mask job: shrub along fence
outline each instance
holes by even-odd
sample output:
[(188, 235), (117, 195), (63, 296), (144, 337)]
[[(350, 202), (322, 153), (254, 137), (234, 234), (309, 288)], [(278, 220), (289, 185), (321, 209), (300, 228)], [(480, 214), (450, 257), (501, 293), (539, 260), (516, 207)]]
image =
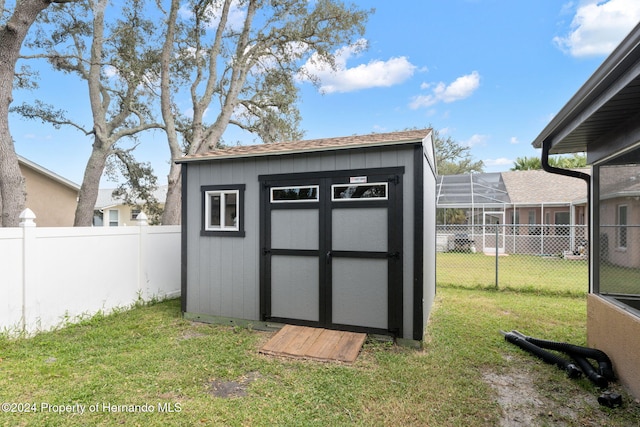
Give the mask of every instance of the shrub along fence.
[(588, 246), (586, 226), (543, 224), (514, 225), (510, 224), (476, 226), (456, 225), (437, 225), (437, 284), (449, 284), (474, 287), (481, 286), (509, 287), (523, 289), (559, 291), (569, 289), (578, 293), (586, 293), (588, 289)]
[(176, 297), (180, 295), (180, 226), (147, 226), (144, 220), (139, 227), (35, 227), (31, 211), (27, 210), (20, 228), (0, 228), (0, 332), (10, 335), (29, 334), (50, 329), (94, 315), (99, 312), (107, 313), (117, 308), (127, 307), (139, 302)]

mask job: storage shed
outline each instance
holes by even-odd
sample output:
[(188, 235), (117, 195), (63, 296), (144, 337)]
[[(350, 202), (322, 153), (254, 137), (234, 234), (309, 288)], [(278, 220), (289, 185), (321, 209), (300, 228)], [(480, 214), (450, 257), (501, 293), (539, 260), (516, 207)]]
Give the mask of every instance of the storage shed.
[(435, 194), (436, 172), (431, 129), (225, 148), (180, 159), (182, 166), (182, 310), (186, 318), (198, 321), (233, 324), (252, 324), (256, 327), (284, 323), (389, 335), (402, 340), (421, 341), (435, 294)]

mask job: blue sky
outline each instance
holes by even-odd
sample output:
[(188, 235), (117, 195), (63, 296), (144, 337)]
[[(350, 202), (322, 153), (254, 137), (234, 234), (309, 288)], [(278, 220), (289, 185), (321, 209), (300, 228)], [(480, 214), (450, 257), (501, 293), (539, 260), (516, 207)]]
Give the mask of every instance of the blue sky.
[[(611, 51), (640, 20), (640, 4), (637, 0), (579, 1), (525, 0), (409, 0), (398, 2), (386, 0), (354, 0), (360, 7), (377, 9), (369, 20), (364, 38), (354, 45), (340, 49), (338, 74), (313, 68), (321, 79), (321, 90), (300, 80), (302, 125), (306, 139), (392, 131), (430, 126), (470, 148), (473, 159), (484, 161), (487, 172), (508, 170), (518, 156), (540, 156), (530, 143), (550, 120), (597, 68)], [(91, 139), (76, 130), (59, 129), (14, 116), (10, 116), (10, 127), (19, 154), (77, 183), (81, 183), (83, 171), (91, 149)], [(89, 115), (85, 88), (74, 83), (72, 78), (58, 74), (42, 73), (38, 92), (14, 92), (14, 102), (37, 98), (68, 110), (73, 116)], [(169, 162), (169, 152), (162, 132), (146, 134), (136, 152), (138, 159), (152, 163), (161, 183), (165, 183)], [(224, 137), (228, 141), (254, 142), (251, 137), (230, 132)], [(116, 186), (103, 179), (103, 187)]]

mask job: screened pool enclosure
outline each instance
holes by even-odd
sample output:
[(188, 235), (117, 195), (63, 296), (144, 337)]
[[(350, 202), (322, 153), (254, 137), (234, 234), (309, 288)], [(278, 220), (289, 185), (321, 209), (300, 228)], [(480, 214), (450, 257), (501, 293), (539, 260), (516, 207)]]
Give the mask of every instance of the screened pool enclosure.
[(586, 186), (575, 186), (571, 183), (560, 182), (558, 177), (539, 170), (438, 176), (437, 184), (437, 245), (439, 251), (455, 251), (513, 253), (574, 257), (586, 259)]

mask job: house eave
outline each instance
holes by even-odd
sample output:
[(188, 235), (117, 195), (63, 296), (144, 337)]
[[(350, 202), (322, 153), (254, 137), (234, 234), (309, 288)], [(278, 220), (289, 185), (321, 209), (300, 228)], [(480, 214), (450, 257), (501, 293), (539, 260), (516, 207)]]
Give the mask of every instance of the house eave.
[(81, 191), (80, 190), (80, 185), (77, 184), (47, 169), (19, 155), (18, 156), (18, 162), (44, 175), (65, 186), (77, 192)]
[[(620, 123), (638, 113), (638, 109), (620, 108), (612, 99), (622, 91), (637, 86), (640, 82), (640, 24), (635, 27), (585, 83), (548, 124), (532, 143), (535, 148), (542, 148), (544, 141), (550, 143), (550, 154), (555, 154), (587, 151), (589, 144), (596, 141), (611, 130), (613, 123)], [(593, 120), (600, 115), (599, 120)]]

